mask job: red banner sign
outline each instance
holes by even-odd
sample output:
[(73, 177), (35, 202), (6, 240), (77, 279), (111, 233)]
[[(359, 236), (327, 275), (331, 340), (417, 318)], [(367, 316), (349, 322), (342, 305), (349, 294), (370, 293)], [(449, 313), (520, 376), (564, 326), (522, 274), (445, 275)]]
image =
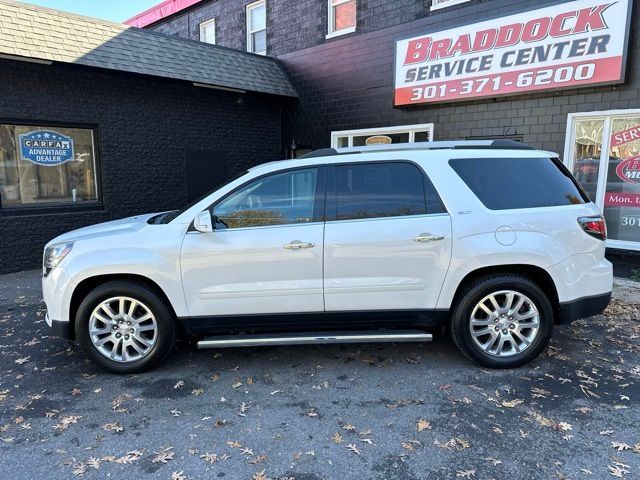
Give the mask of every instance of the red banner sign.
[(611, 139), (611, 147), (619, 146), (636, 140), (640, 140), (640, 126), (636, 126), (627, 130), (614, 134)]
[(625, 59), (624, 55), (628, 37), (631, 0), (606, 1), (600, 0), (577, 0), (549, 7), (400, 41), (396, 44), (395, 105), (443, 102), (556, 89), (573, 88), (589, 85), (619, 83), (624, 80)]
[(607, 207), (640, 207), (640, 194), (626, 193), (614, 193), (606, 192), (605, 195), (604, 205)]

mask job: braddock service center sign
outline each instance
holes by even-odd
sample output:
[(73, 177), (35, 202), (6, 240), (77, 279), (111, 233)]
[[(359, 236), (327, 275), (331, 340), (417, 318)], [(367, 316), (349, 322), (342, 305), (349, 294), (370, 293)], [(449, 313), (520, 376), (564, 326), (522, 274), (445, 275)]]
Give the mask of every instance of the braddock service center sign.
[(404, 105), (458, 101), (477, 98), (528, 93), (534, 91), (565, 89), (590, 85), (622, 83), (624, 79), (632, 0), (605, 1), (591, 0), (578, 0), (531, 11), (400, 41), (396, 45), (395, 88), (395, 105)]

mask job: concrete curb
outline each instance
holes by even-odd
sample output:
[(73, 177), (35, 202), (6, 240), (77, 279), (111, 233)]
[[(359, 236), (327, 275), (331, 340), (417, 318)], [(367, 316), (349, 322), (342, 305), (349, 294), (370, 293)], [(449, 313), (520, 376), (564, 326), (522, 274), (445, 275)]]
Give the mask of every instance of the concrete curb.
[(640, 282), (636, 282), (628, 279), (614, 277), (612, 298), (631, 303), (640, 303)]

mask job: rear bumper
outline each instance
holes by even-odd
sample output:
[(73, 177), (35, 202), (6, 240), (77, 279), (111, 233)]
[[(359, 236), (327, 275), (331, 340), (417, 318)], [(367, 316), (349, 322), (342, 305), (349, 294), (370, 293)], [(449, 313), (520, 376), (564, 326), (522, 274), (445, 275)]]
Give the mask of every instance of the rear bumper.
[(606, 309), (611, 299), (611, 292), (608, 293), (580, 298), (569, 302), (560, 303), (560, 308), (558, 320), (558, 324), (568, 324), (573, 322), (578, 319), (590, 317), (601, 313)]

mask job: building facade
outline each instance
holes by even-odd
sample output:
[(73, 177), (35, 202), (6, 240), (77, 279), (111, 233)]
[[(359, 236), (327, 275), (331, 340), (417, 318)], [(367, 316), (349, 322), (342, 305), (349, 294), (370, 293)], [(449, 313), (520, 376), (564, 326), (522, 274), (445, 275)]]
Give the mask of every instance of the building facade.
[[(166, 16), (153, 9), (129, 20), (130, 24), (171, 35), (200, 40), (202, 23), (215, 24), (215, 34), (206, 40), (241, 50), (252, 50), (253, 23), (263, 26), (264, 53), (281, 61), (300, 98), (288, 106), (283, 117), (283, 145), (292, 156), (315, 148), (365, 145), (369, 143), (494, 138), (518, 139), (540, 149), (557, 152), (605, 213), (609, 231), (608, 247), (630, 251), (640, 250), (640, 176), (640, 72), (640, 40), (637, 35), (640, 19), (633, 10), (633, 0), (617, 2), (542, 0), (338, 0), (266, 1), (203, 0), (183, 4), (177, 0), (161, 3), (178, 7)], [(259, 23), (250, 17), (261, 6)]]
[(640, 22), (631, 0), (395, 0), (167, 0), (129, 20), (125, 26), (5, 0), (0, 2), (0, 273), (39, 266), (43, 244), (59, 233), (86, 225), (141, 213), (174, 209), (249, 166), (283, 157), (296, 157), (316, 148), (437, 140), (510, 138), (559, 154), (605, 214), (609, 231), (608, 247), (629, 253), (640, 251)]
[[(240, 172), (281, 155), (282, 110), (293, 91), (275, 60), (155, 34), (17, 3), (0, 1), (0, 182), (0, 274), (40, 266), (44, 244), (59, 234), (85, 226), (143, 213), (159, 212), (178, 208)], [(246, 68), (263, 70), (262, 77), (271, 79), (257, 83), (237, 77)], [(102, 35), (89, 50), (86, 42), (72, 42), (71, 32), (79, 36)], [(28, 32), (29, 26), (20, 23), (20, 18), (42, 31), (47, 31), (42, 37)], [(38, 44), (39, 38), (56, 38), (54, 49)], [(194, 61), (201, 54), (214, 64), (209, 68), (203, 60)], [(153, 49), (161, 41), (165, 51), (154, 54)], [(225, 83), (223, 91), (206, 82)], [(58, 28), (65, 32), (66, 41), (59, 40)], [(190, 64), (199, 74), (188, 73)], [(207, 72), (218, 77), (206, 80)], [(228, 64), (237, 66), (222, 72)], [(230, 91), (232, 84), (239, 91)]]

